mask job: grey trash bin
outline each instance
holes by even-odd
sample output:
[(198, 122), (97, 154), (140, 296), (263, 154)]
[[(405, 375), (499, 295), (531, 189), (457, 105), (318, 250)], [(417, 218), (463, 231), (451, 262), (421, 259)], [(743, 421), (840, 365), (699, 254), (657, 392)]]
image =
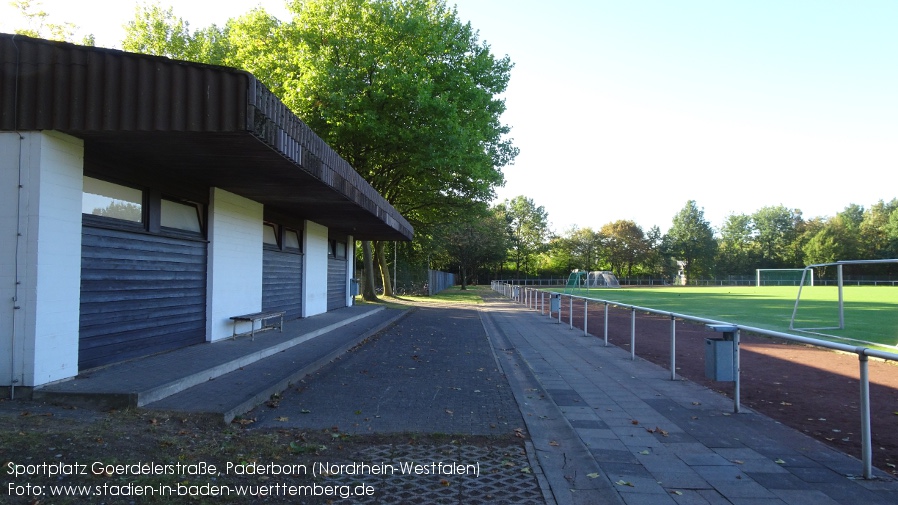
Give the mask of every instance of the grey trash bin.
[(550, 298), (550, 312), (560, 312), (561, 295), (558, 293), (551, 293)]
[(733, 352), (734, 341), (726, 340), (718, 338), (705, 338), (705, 374), (706, 378), (716, 381), (734, 381)]
[(735, 381), (734, 351), (735, 347), (734, 335), (736, 327), (728, 325), (707, 325), (709, 329), (723, 333), (723, 338), (705, 338), (705, 374), (706, 378), (716, 381)]

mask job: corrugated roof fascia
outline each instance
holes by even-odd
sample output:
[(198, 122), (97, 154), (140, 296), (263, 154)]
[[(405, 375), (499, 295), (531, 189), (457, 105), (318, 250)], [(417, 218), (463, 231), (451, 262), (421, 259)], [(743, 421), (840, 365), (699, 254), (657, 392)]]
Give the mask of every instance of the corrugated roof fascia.
[(245, 128), (246, 74), (232, 68), (180, 61), (162, 57), (32, 38), (20, 35), (0, 34), (0, 79), (0, 129), (79, 131), (180, 131), (203, 132), (239, 131)]
[[(349, 164), (301, 120), (273, 93), (251, 74), (246, 73), (250, 83), (248, 87), (248, 107), (255, 108), (254, 113), (247, 113), (247, 128), (267, 144), (296, 163), (309, 173), (366, 210), (379, 217), (391, 227), (411, 238), (414, 233), (410, 223)], [(320, 163), (311, 162), (310, 156), (316, 158)]]
[(160, 131), (215, 132), (248, 132), (355, 204), (410, 239), (414, 230), (405, 218), (342, 158), (250, 73), (234, 68), (173, 60), (169, 58), (32, 38), (20, 35), (0, 34), (0, 130), (55, 130), (72, 132)]

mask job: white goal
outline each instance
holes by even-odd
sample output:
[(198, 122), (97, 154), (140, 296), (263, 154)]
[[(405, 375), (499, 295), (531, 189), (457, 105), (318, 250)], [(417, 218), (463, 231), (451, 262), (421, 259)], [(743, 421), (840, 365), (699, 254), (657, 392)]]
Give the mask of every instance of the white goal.
[(756, 269), (756, 287), (769, 286), (814, 286), (814, 271), (812, 267), (806, 268), (762, 269)]
[(608, 287), (619, 288), (620, 286), (619, 281), (613, 273), (609, 271), (592, 271), (587, 274), (586, 287)]
[(836, 267), (838, 294), (837, 306), (838, 316), (838, 326), (812, 327), (796, 327), (796, 317), (801, 299), (802, 287), (799, 288), (790, 322), (790, 330), (812, 332), (815, 330), (845, 330), (844, 295), (843, 266), (848, 265), (883, 264), (884, 263), (898, 263), (898, 259), (882, 259), (878, 260), (851, 260), (809, 265), (804, 270), (812, 275), (815, 268), (834, 266)]

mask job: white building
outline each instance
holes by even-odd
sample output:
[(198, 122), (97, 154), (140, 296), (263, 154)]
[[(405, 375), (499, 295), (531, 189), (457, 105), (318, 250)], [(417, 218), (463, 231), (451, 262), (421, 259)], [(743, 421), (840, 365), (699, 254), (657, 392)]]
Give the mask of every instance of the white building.
[(238, 70), (0, 33), (0, 307), (0, 396), (11, 387), (31, 388), (76, 376), (81, 370), (231, 336), (231, 316), (264, 310), (284, 310), (289, 317), (307, 317), (349, 305), (355, 239), (409, 240), (414, 232), (408, 222), (252, 75)]

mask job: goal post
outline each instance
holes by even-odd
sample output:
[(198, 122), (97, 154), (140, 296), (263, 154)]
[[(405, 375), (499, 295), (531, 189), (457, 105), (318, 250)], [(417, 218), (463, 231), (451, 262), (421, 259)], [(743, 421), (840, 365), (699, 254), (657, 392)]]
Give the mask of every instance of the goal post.
[(796, 318), (801, 300), (802, 288), (804, 284), (800, 284), (796, 298), (790, 323), (790, 330), (804, 331), (823, 330), (845, 330), (844, 292), (843, 265), (858, 265), (892, 263), (898, 263), (898, 259), (879, 259), (877, 260), (848, 260), (826, 263), (808, 265), (804, 270), (812, 273), (810, 275), (812, 278), (814, 269), (836, 266), (837, 288), (837, 298), (838, 326), (818, 327), (796, 327)]
[(791, 268), (769, 269), (756, 269), (756, 287), (769, 286), (814, 286), (814, 269), (809, 267), (807, 268)]

